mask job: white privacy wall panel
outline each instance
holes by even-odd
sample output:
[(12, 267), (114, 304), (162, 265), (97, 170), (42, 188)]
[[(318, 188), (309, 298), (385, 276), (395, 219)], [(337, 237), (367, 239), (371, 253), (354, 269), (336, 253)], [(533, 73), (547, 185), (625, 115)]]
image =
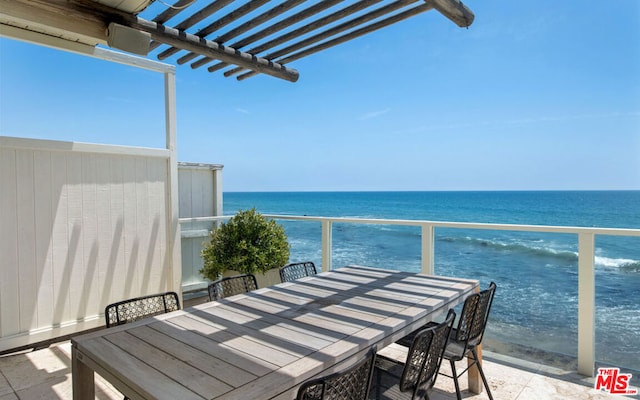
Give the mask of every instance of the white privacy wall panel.
[(168, 175), (168, 152), (160, 149), (143, 149), (0, 137), (0, 343), (0, 351), (98, 326), (104, 325), (104, 307), (109, 303), (124, 299), (167, 290), (171, 287), (171, 257), (168, 253)]

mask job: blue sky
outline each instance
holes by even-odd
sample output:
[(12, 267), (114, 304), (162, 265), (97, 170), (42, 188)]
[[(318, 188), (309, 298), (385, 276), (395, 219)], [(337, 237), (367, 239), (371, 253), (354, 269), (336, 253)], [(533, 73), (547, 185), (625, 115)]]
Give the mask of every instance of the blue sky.
[[(541, 190), (640, 189), (640, 1), (616, 0), (610, 2), (467, 0), (477, 19), (469, 29), (460, 29), (434, 10), (291, 64), (301, 74), (297, 84), (262, 75), (240, 82), (183, 65), (177, 68), (178, 148), (180, 161), (224, 164), (224, 189), (230, 191), (399, 190)], [(0, 135), (164, 148), (163, 79), (159, 74), (6, 39), (0, 39)]]

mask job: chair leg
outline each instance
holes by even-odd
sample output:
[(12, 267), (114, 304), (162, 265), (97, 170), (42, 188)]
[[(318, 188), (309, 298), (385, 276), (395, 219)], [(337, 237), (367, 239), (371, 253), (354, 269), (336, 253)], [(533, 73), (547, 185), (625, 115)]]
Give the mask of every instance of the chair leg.
[(449, 359), (452, 372), (452, 378), (453, 378), (456, 391), (457, 398), (458, 400), (462, 400), (460, 389), (459, 385), (457, 372), (456, 369), (454, 360), (450, 360)]
[(476, 351), (475, 347), (471, 349), (475, 362), (475, 363), (481, 376), (484, 386), (487, 392), (487, 394), (490, 400), (494, 400), (491, 392), (481, 364), (478, 360), (477, 352)]

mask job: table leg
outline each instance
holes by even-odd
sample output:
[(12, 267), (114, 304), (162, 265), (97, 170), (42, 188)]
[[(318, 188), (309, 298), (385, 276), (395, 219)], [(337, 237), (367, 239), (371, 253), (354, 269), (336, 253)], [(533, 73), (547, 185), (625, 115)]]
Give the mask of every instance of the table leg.
[[(468, 387), (470, 392), (478, 394), (482, 392), (483, 386), (480, 374), (477, 366), (473, 365), (467, 370), (468, 376)], [(482, 361), (482, 345), (477, 345), (476, 349), (479, 360), (478, 361), (480, 364)], [(468, 365), (474, 361), (467, 357)], [(476, 289), (476, 293), (480, 291), (479, 285)]]
[(95, 394), (94, 371), (85, 364), (82, 360), (83, 356), (77, 349), (74, 344), (72, 347), (72, 374), (73, 396), (73, 400), (91, 400), (95, 399)]
[[(467, 371), (468, 375), (468, 387), (470, 392), (477, 394), (481, 393), (483, 389), (483, 385), (479, 371), (476, 365), (472, 365)], [(475, 348), (479, 359), (478, 362), (481, 363), (482, 361), (482, 347), (483, 346), (479, 345)], [(470, 364), (473, 362), (471, 358), (467, 358), (468, 364)]]

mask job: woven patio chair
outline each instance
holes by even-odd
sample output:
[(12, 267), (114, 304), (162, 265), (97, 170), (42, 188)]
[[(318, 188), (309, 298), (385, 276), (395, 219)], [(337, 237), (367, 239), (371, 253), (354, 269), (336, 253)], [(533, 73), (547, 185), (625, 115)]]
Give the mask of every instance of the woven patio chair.
[[(496, 289), (496, 284), (492, 281), (488, 288), (472, 295), (468, 296), (465, 300), (463, 308), (456, 328), (452, 329), (448, 344), (443, 357), (448, 360), (451, 366), (452, 376), (441, 374), (453, 378), (456, 390), (457, 399), (462, 400), (458, 379), (462, 375), (472, 366), (476, 365), (481, 377), (489, 399), (494, 400), (481, 364), (478, 360), (477, 347), (481, 344), (491, 308)], [(455, 362), (464, 359), (466, 357), (473, 361), (459, 375), (456, 370)], [(413, 333), (397, 342), (397, 343), (408, 346), (407, 342)]]
[(105, 309), (105, 316), (107, 328), (132, 322), (149, 317), (181, 309), (177, 293), (173, 292), (163, 293), (143, 296), (121, 301), (108, 305)]
[(429, 399), (428, 390), (432, 388), (435, 383), (455, 317), (455, 311), (449, 310), (446, 319), (441, 323), (418, 331), (413, 337), (413, 341), (408, 350), (406, 361), (403, 363), (397, 360), (378, 355), (375, 365), (374, 390), (376, 394), (376, 399)]
[(258, 288), (257, 282), (255, 276), (251, 274), (244, 274), (231, 277), (223, 278), (216, 280), (208, 285), (208, 290), (210, 301), (218, 300), (238, 294), (249, 292)]
[(291, 263), (281, 267), (279, 271), (282, 282), (288, 282), (304, 277), (317, 274), (316, 268), (313, 262), (307, 261), (308, 262)]
[(364, 400), (368, 399), (376, 355), (377, 347), (373, 346), (364, 358), (360, 360), (354, 365), (342, 371), (320, 378), (310, 380), (302, 384), (298, 391), (296, 399), (299, 400)]

